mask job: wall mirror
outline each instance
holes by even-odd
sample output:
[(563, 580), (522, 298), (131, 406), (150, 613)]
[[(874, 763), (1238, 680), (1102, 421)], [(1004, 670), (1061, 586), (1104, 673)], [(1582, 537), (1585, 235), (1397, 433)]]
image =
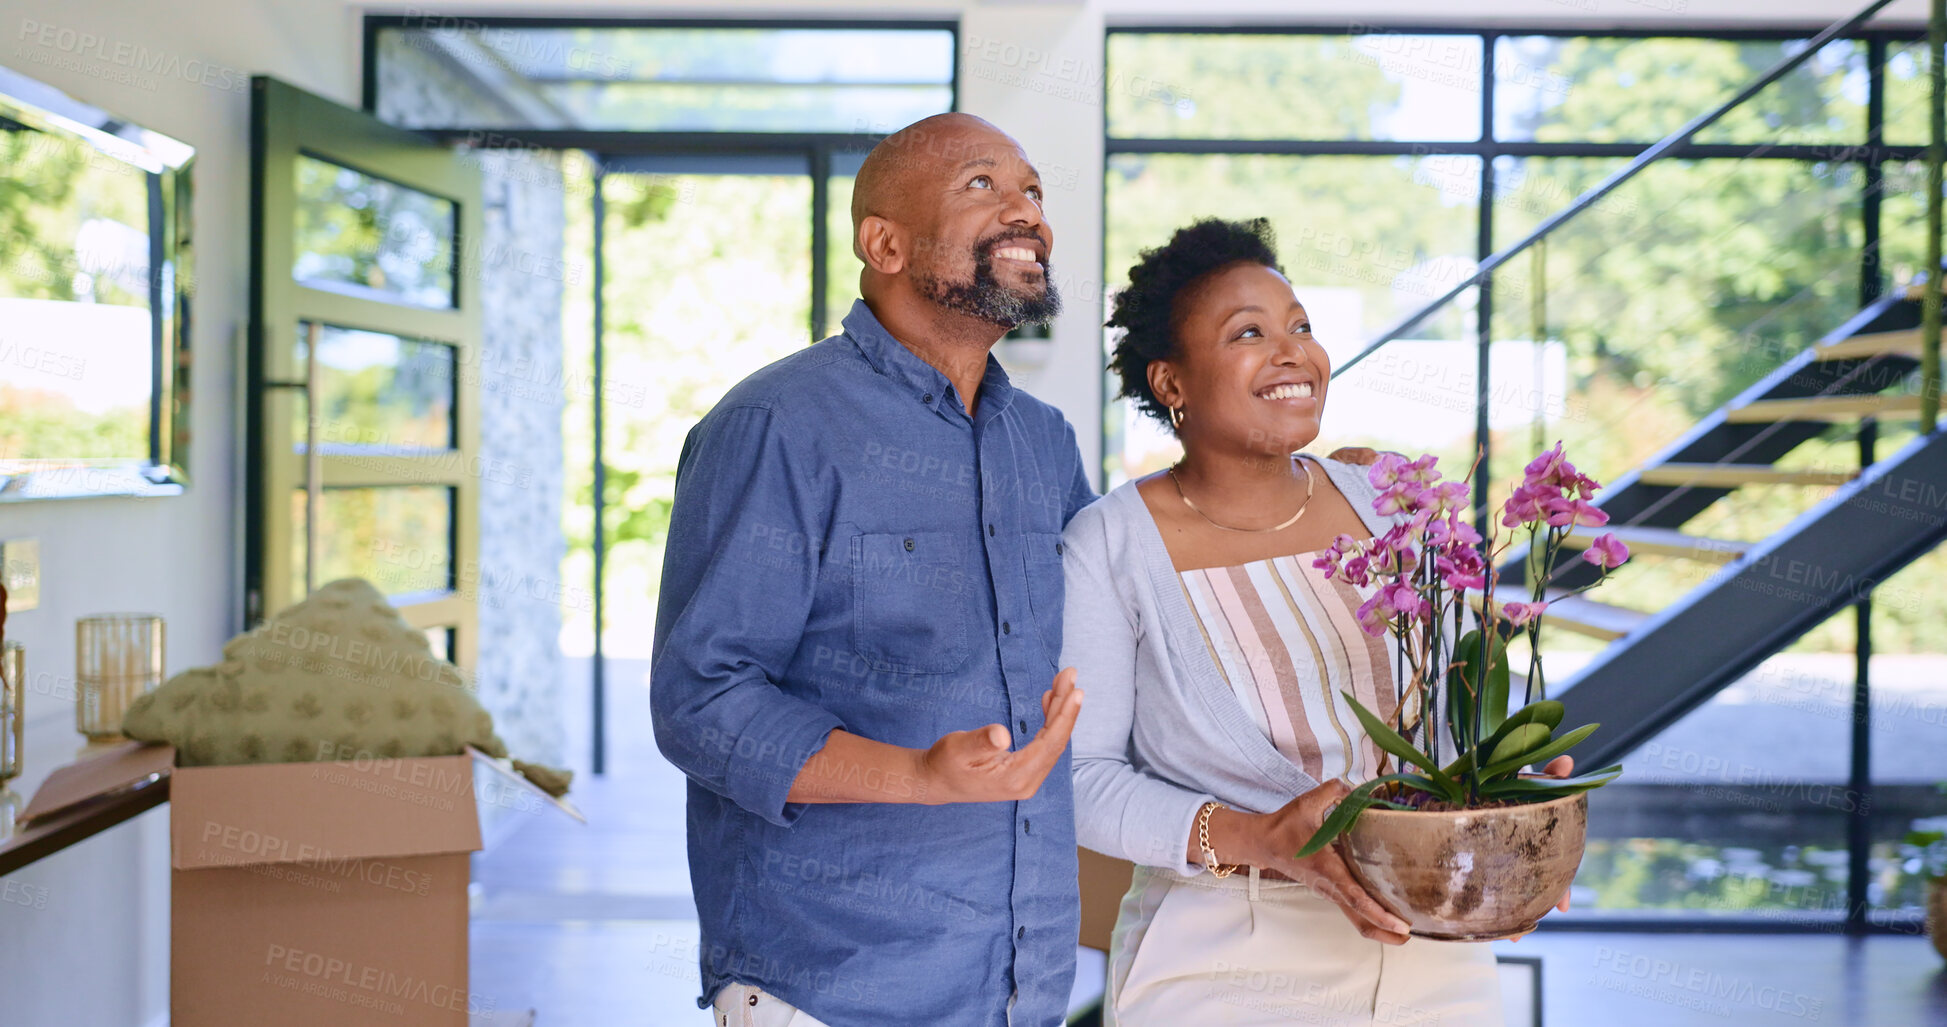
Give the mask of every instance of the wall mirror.
[(194, 148), (91, 106), (37, 81), (0, 66), (0, 502), (110, 495), (178, 495), (187, 483), (190, 346), (190, 173)]

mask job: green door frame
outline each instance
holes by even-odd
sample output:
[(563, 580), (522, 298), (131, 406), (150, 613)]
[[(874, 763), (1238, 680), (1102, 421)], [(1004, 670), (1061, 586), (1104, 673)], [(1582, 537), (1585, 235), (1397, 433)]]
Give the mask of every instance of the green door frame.
[[(395, 486), (442, 486), (451, 490), (449, 575), (444, 590), (392, 597), (394, 604), (413, 628), (450, 630), (449, 660), (470, 674), (478, 656), (479, 481), (472, 473), (479, 447), (480, 277), (468, 257), (482, 241), (482, 188), (479, 170), (446, 146), (266, 76), (252, 78), (251, 145), (251, 261), (246, 418), (245, 625), (252, 628), (291, 602), (291, 596), (318, 586), (319, 512), (326, 489)], [(309, 286), (295, 280), (296, 159), (303, 154), (454, 202), (453, 307), (435, 309)], [(296, 435), (296, 418), (305, 417), (312, 443), (317, 435), (317, 361), (295, 359), (299, 325), (367, 330), (441, 343), (454, 348), (454, 448), (373, 455), (332, 454)], [(302, 492), (308, 513), (301, 528), (291, 513), (291, 498)], [(307, 558), (301, 568), (292, 554), (302, 539)]]

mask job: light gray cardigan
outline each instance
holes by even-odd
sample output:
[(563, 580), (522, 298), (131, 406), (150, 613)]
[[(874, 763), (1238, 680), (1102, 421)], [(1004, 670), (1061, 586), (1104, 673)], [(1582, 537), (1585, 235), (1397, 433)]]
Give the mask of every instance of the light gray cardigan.
[[(1251, 812), (1271, 812), (1319, 784), (1280, 751), (1246, 711), (1212, 659), (1163, 540), (1133, 481), (1118, 487), (1075, 515), (1064, 532), (1065, 607), (1061, 666), (1075, 666), (1086, 699), (1073, 734), (1073, 767), (1078, 843), (1087, 848), (1144, 865), (1172, 868), (1186, 877), (1202, 872), (1202, 866), (1183, 860), (1196, 815), (1204, 802), (1213, 800)], [(1363, 466), (1321, 459), (1330, 477), (1375, 537), (1396, 522), (1373, 511), (1374, 489)]]

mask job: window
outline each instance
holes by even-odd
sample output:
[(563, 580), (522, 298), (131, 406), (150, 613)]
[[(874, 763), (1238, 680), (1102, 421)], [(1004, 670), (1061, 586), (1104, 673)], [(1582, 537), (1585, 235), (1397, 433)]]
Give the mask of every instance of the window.
[(475, 114), (457, 127), (439, 104), (418, 108), (405, 123), (418, 128), (576, 129), (641, 132), (857, 133), (889, 130), (953, 106), (954, 32), (938, 25), (869, 27), (710, 25), (600, 25), (530, 27), (505, 20), (480, 21), (437, 15), (412, 15), (373, 25), (380, 47), (401, 46), (423, 51), (463, 70), (468, 87), (482, 94), (469, 110), (498, 110), (498, 116)]

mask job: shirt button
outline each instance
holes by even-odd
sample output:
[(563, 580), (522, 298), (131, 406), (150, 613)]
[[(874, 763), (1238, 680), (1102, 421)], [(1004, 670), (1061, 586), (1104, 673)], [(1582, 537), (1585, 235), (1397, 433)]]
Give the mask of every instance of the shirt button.
[(1055, 546), (1056, 551), (1057, 555), (1063, 555), (1063, 545), (1061, 542), (1057, 542)]
[(996, 531), (994, 525), (990, 524), (987, 527), (989, 536), (992, 537), (995, 535)]
[(1023, 939), (1025, 934), (1025, 926), (1017, 928), (1017, 940)]
[(1028, 726), (1025, 719), (1020, 719), (1019, 724), (1020, 732), (1025, 735), (1028, 731)]
[(1011, 634), (1011, 625), (1005, 621), (1002, 623), (1003, 633), (1006, 634)]
[(934, 400), (933, 394), (929, 393), (923, 394), (923, 403), (930, 403)]
[(904, 541), (904, 549), (909, 552), (913, 551), (915, 548), (915, 544), (913, 538), (906, 538)]
[(1030, 821), (1024, 819), (1023, 824), (1024, 834), (1031, 833)]

